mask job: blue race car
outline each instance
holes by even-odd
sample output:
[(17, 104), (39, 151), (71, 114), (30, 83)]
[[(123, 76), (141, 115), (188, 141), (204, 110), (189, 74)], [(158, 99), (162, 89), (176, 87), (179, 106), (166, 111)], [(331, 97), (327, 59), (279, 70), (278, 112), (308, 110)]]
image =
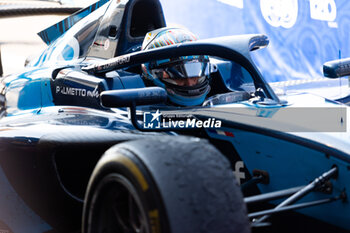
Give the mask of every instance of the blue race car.
[[(167, 28), (159, 0), (102, 0), (40, 33), (49, 46), (41, 55), (29, 61), (23, 72), (3, 77), (0, 84), (1, 119), (0, 124), (0, 232), (90, 232), (247, 232), (264, 229), (272, 222), (272, 229), (284, 217), (283, 230), (313, 231), (350, 231), (350, 208), (347, 198), (350, 182), (350, 152), (347, 107), (336, 102), (308, 94), (277, 96), (261, 75), (250, 56), (251, 52), (267, 46), (269, 41), (265, 35), (244, 35), (198, 40), (184, 29)], [(304, 221), (301, 227), (295, 229), (295, 222)], [(335, 73), (339, 67), (325, 66)]]

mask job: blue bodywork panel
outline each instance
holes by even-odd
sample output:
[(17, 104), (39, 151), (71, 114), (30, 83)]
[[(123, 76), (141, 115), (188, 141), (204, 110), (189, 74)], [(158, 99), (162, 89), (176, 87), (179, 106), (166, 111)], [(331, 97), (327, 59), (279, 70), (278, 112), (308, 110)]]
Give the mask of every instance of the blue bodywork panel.
[(103, 5), (109, 1), (107, 0), (101, 0), (97, 2), (88, 7), (77, 12), (56, 24), (51, 26), (48, 28), (38, 33), (38, 34), (47, 45), (48, 45), (62, 35), (75, 24), (83, 18), (90, 14), (94, 11), (99, 8)]
[[(325, 152), (318, 151), (293, 143), (253, 132), (247, 132), (223, 127), (219, 131), (226, 132), (227, 136), (217, 131), (208, 131), (209, 136), (213, 138), (230, 142), (237, 151), (242, 161), (244, 161), (244, 167), (240, 167), (240, 171), (235, 171), (242, 174), (243, 168), (248, 169), (251, 175), (254, 169), (268, 171), (271, 178), (268, 185), (259, 184), (259, 188), (262, 193), (266, 193), (292, 187), (297, 187), (310, 182), (328, 169), (330, 164), (336, 164), (339, 169), (339, 178), (334, 184), (334, 189), (341, 192), (346, 187), (350, 184), (350, 173), (348, 169), (349, 162), (342, 161), (334, 157), (327, 157)], [(316, 218), (325, 221), (330, 221), (335, 225), (350, 229), (350, 224), (347, 217), (350, 215), (349, 204), (339, 203), (327, 204), (327, 215), (324, 214), (324, 206), (308, 208), (304, 210), (300, 210), (300, 213), (311, 215)], [(322, 193), (314, 193), (304, 199), (310, 201), (328, 197), (330, 196)], [(283, 150), (271, 150), (271, 148), (283, 148)], [(244, 181), (245, 176), (240, 178)], [(278, 201), (273, 203), (279, 203)]]

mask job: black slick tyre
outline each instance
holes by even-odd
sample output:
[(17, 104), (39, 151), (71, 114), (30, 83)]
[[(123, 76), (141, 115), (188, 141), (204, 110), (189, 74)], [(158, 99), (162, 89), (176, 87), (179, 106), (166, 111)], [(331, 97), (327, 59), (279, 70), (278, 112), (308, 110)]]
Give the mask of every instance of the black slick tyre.
[(83, 233), (131, 232), (152, 233), (207, 233), (211, 232), (220, 233), (245, 233), (250, 232), (250, 228), (245, 205), (241, 193), (227, 159), (215, 148), (205, 140), (200, 140), (195, 138), (166, 136), (164, 137), (154, 137), (122, 143), (113, 147), (106, 152), (97, 165), (90, 179), (85, 200), (83, 218)]

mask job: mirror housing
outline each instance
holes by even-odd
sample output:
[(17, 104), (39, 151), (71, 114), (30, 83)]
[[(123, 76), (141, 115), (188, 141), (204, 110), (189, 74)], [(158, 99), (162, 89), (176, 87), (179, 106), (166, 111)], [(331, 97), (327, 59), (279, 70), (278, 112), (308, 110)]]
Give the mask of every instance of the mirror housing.
[(324, 63), (323, 68), (323, 72), (325, 77), (332, 78), (337, 78), (346, 76), (350, 75), (350, 58), (345, 58), (343, 59), (335, 60)]
[(167, 99), (167, 94), (165, 89), (160, 87), (147, 87), (143, 88), (126, 89), (118, 90), (111, 90), (102, 92), (100, 98), (102, 106), (111, 108), (118, 107), (128, 107), (142, 105), (149, 105), (156, 104), (165, 103)]

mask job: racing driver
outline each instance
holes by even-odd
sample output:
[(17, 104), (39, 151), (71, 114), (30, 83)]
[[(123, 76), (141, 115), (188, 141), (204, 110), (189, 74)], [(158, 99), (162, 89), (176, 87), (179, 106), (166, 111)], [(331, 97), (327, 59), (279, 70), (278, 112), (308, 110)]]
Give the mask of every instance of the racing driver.
[[(142, 69), (143, 75), (146, 85), (154, 85), (165, 88), (168, 95), (168, 99), (173, 105), (182, 106), (193, 106), (202, 104), (210, 90), (209, 79), (210, 69), (210, 65), (208, 56), (201, 55), (199, 56), (185, 56), (174, 58), (153, 61), (142, 65)], [(146, 50), (187, 42), (196, 41), (197, 37), (192, 33), (185, 29), (179, 28), (171, 28), (165, 27), (147, 33), (142, 45), (142, 50)]]

